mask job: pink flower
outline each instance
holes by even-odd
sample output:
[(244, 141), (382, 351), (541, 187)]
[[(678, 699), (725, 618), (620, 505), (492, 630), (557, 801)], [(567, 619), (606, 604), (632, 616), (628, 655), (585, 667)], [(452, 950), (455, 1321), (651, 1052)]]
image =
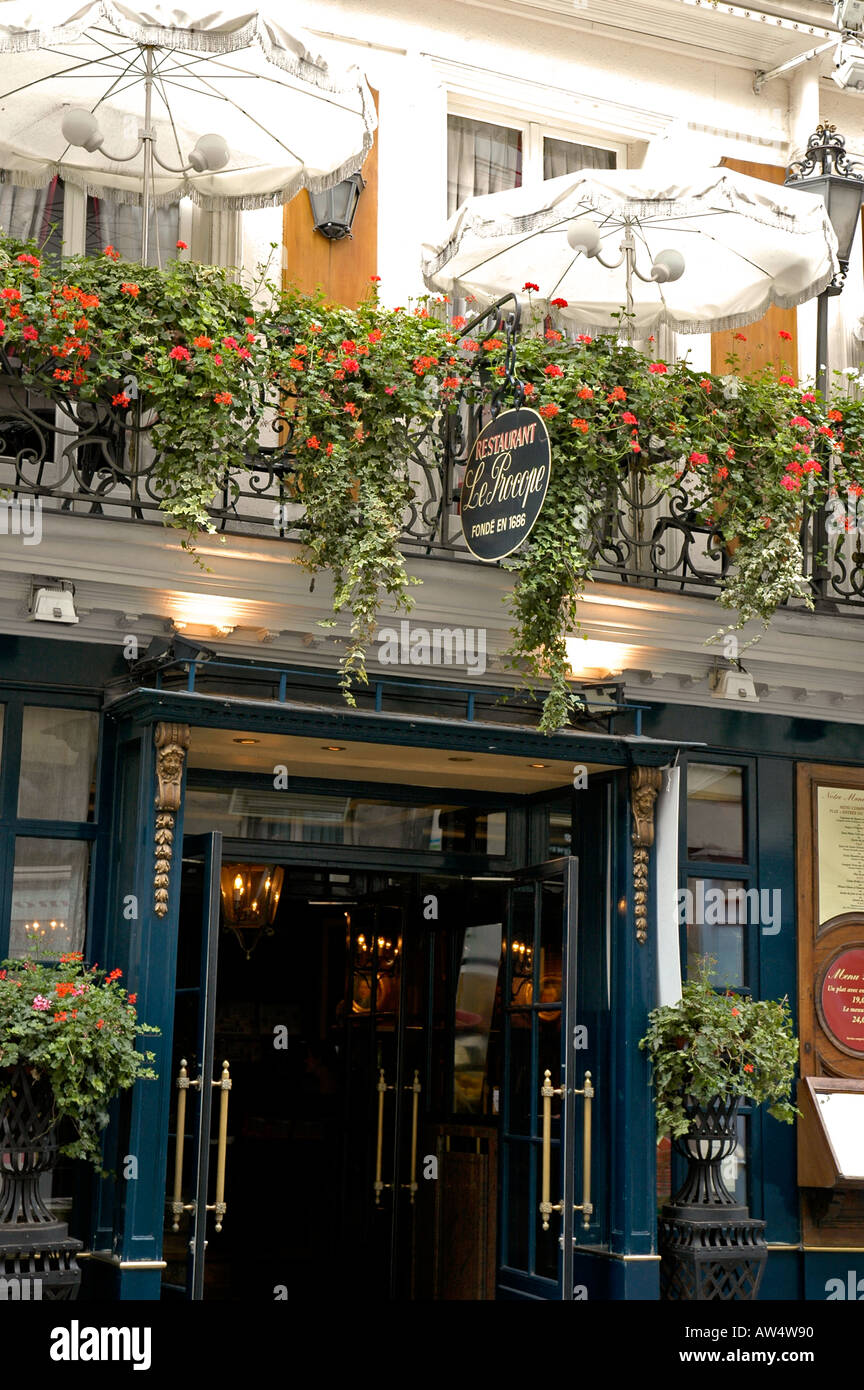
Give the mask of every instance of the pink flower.
[(359, 363), (355, 358), (347, 357), (343, 360), (342, 367), (344, 372), (355, 374), (359, 373)]
[(48, 999), (38, 993), (34, 998), (32, 1008), (37, 1011), (46, 1011), (51, 1007)]
[(231, 350), (237, 349), (239, 345), (237, 339), (232, 336), (227, 336), (222, 338), (222, 343), (225, 348)]
[(624, 424), (633, 425), (639, 424), (637, 418), (630, 410), (622, 413), (621, 419)]
[(692, 466), (699, 466), (708, 464), (709, 460), (706, 454), (693, 451), (689, 457), (689, 461)]
[(246, 360), (251, 359), (252, 355), (249, 349), (246, 346), (237, 348), (237, 354), (241, 359)]
[(648, 371), (654, 374), (665, 374), (668, 372), (668, 368), (666, 364), (658, 362), (649, 364)]
[(384, 388), (386, 394), (391, 395), (395, 393), (396, 387), (390, 386)]
[(221, 366), (223, 362), (223, 359), (221, 355), (217, 353), (214, 353), (212, 359), (215, 364)]
[(800, 479), (790, 474), (785, 474), (780, 480), (780, 485), (790, 491), (796, 491), (800, 489), (801, 484)]
[(807, 392), (802, 394), (800, 399), (802, 404), (808, 404), (815, 403), (816, 399), (815, 394)]
[(807, 429), (813, 428), (811, 422), (805, 417), (796, 414), (789, 422), (790, 427), (797, 427)]
[(28, 325), (23, 330), (22, 337), (27, 341), (38, 341), (38, 332), (32, 325)]
[(186, 347), (181, 345), (178, 345), (171, 349), (169, 356), (171, 359), (179, 361), (189, 361), (191, 355)]

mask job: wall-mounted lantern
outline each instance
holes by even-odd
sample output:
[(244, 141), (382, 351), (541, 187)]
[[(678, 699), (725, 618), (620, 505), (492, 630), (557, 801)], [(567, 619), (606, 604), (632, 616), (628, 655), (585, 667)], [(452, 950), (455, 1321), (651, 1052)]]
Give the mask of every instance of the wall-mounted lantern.
[(366, 184), (361, 174), (357, 172), (323, 193), (309, 194), (315, 229), (330, 240), (340, 240), (350, 236), (361, 192)]

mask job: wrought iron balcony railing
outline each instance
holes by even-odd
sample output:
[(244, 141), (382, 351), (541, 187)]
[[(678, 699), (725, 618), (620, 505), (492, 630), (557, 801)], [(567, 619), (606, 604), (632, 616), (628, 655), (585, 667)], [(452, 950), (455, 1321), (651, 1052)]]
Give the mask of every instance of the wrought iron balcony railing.
[[(38, 499), (45, 528), (51, 515), (87, 516), (96, 520), (162, 524), (149, 431), (127, 415), (102, 405), (50, 399), (21, 384), (13, 358), (0, 363), (0, 514), (0, 531), (9, 529), (10, 507), (27, 499)], [(596, 579), (683, 592), (715, 592), (734, 557), (714, 529), (699, 524), (683, 484), (670, 495), (653, 488), (644, 471), (635, 467), (623, 473), (614, 494), (606, 498), (591, 524), (592, 570)], [(414, 496), (403, 517), (403, 549), (408, 554), (475, 564), (461, 537), (457, 498), (460, 475), (480, 419), (465, 410), (414, 436), (408, 466)], [(228, 477), (209, 511), (216, 531), (302, 541), (305, 522), (296, 487), (290, 421), (273, 419), (270, 439), (262, 438), (260, 452), (244, 469)], [(864, 610), (864, 527), (830, 539), (826, 558), (819, 562), (819, 517), (808, 516), (802, 532), (805, 570), (817, 600), (846, 612)]]

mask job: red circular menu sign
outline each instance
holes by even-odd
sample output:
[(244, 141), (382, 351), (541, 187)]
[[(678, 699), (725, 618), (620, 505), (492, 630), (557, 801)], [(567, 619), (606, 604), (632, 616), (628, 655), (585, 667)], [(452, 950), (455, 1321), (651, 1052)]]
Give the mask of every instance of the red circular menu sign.
[(864, 1056), (864, 946), (844, 950), (830, 964), (823, 979), (821, 991), (821, 1009), (827, 1029), (841, 1046), (854, 1054)]

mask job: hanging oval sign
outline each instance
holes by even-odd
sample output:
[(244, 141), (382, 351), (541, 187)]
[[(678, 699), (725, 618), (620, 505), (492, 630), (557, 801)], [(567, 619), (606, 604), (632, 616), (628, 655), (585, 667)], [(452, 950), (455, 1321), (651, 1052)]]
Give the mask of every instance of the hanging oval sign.
[(470, 550), (480, 561), (494, 561), (508, 556), (524, 542), (538, 519), (547, 493), (551, 471), (551, 447), (545, 423), (535, 410), (520, 408), (501, 413), (481, 430), (471, 452), (461, 488), (460, 510), (463, 535)]

